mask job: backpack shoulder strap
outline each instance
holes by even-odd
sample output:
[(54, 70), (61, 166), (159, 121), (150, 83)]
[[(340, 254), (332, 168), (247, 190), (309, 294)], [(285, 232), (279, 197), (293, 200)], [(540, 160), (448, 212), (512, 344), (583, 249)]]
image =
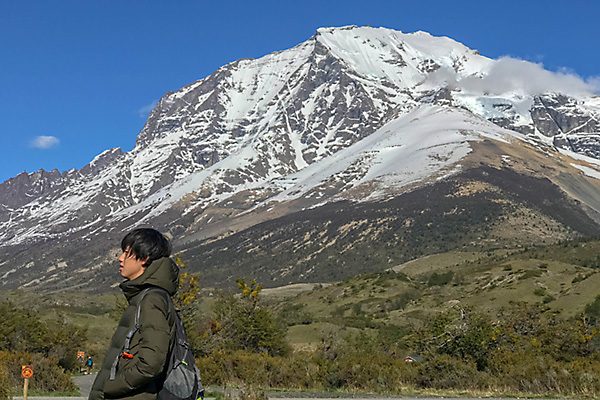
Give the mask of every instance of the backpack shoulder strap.
[(133, 326), (128, 333), (125, 339), (124, 346), (123, 345), (124, 352), (129, 352), (130, 348), (131, 340), (133, 336), (140, 328), (141, 305), (144, 298), (148, 292), (152, 290), (152, 288), (146, 288), (140, 293), (140, 297), (137, 303)]
[(172, 306), (172, 302), (168, 293), (164, 289), (157, 287), (150, 287), (145, 289), (140, 293), (140, 297), (137, 303), (135, 315), (134, 320), (134, 324), (126, 336), (123, 347), (121, 353), (117, 354), (111, 366), (109, 380), (114, 380), (116, 376), (116, 373), (118, 362), (122, 354), (129, 353), (130, 349), (131, 341), (134, 335), (140, 328), (141, 305), (144, 298), (151, 291), (155, 292), (159, 292), (164, 295), (166, 299), (168, 307), (168, 313)]

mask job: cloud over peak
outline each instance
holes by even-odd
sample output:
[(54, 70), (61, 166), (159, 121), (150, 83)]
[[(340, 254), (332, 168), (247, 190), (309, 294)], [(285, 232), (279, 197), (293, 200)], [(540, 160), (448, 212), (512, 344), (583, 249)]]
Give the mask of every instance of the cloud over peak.
[(472, 92), (494, 94), (498, 95), (510, 92), (517, 92), (532, 96), (548, 92), (558, 92), (570, 95), (588, 95), (600, 93), (600, 77), (585, 79), (570, 71), (564, 70), (555, 72), (544, 69), (543, 64), (510, 57), (501, 57), (492, 64), (489, 70), (480, 76), (459, 77), (454, 70), (441, 68), (431, 74), (427, 79), (427, 83), (439, 85), (445, 83), (452, 88), (462, 89)]
[(31, 147), (39, 149), (48, 149), (57, 146), (60, 142), (60, 141), (57, 137), (53, 136), (49, 136), (41, 135), (42, 136), (38, 136), (31, 141), (30, 144)]

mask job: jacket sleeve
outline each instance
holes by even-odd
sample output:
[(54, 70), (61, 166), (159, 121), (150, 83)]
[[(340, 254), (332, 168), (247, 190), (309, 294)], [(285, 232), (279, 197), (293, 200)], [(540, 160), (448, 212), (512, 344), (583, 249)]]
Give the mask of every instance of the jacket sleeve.
[(138, 351), (128, 363), (118, 370), (114, 380), (107, 380), (103, 389), (106, 398), (116, 398), (124, 396), (143, 388), (150, 383), (162, 372), (168, 355), (170, 336), (170, 329), (168, 319), (168, 302), (161, 293), (149, 293), (143, 298), (140, 313), (140, 331), (136, 334), (140, 335), (140, 342)]

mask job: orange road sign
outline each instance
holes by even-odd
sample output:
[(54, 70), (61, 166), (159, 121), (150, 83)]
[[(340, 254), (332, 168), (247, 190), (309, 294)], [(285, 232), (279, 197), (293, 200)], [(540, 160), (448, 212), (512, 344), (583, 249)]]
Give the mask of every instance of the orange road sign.
[(33, 375), (33, 369), (31, 365), (23, 365), (22, 368), (21, 372), (21, 376), (26, 379), (28, 379), (32, 377)]

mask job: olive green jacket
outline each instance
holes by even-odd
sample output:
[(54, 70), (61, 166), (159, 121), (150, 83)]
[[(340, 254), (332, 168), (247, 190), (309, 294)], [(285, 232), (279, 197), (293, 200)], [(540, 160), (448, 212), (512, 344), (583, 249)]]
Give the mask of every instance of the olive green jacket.
[[(168, 351), (174, 337), (174, 313), (169, 311), (169, 306), (163, 293), (151, 291), (146, 294), (141, 303), (139, 329), (132, 337), (130, 347), (131, 359), (120, 357), (126, 337), (133, 326), (141, 292), (148, 287), (161, 287), (173, 296), (177, 291), (179, 267), (169, 258), (161, 258), (151, 263), (139, 278), (121, 283), (120, 287), (128, 301), (128, 306), (123, 313), (105, 356), (102, 366), (94, 382), (88, 400), (117, 399), (144, 400), (155, 399), (163, 379), (167, 360)], [(118, 361), (115, 379), (110, 381), (110, 373), (113, 363), (118, 356)]]

